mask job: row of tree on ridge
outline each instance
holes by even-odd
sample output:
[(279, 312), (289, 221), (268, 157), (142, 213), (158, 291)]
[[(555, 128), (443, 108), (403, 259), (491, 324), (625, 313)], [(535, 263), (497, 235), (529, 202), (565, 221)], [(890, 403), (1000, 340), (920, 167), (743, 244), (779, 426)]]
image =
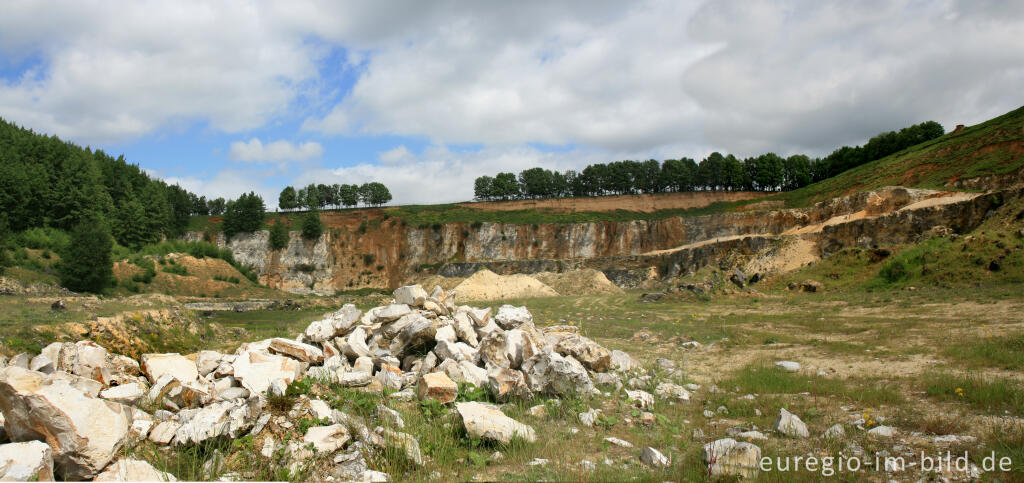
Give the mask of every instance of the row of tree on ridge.
[(823, 158), (813, 158), (800, 154), (782, 157), (774, 153), (740, 159), (730, 154), (712, 153), (699, 163), (690, 158), (638, 161), (627, 160), (589, 165), (580, 172), (572, 170), (560, 172), (537, 167), (524, 170), (517, 175), (508, 172), (478, 177), (473, 185), (476, 200), (498, 200), (556, 198), (668, 192), (703, 191), (785, 191), (798, 189), (809, 184), (829, 178), (849, 169), (884, 157), (920, 143), (942, 136), (945, 130), (938, 122), (929, 121), (895, 131), (878, 134), (862, 146), (840, 148)]
[(280, 194), (278, 206), (281, 210), (305, 209), (310, 210), (324, 209), (330, 207), (356, 207), (360, 202), (367, 206), (380, 206), (392, 200), (392, 196), (388, 188), (380, 182), (369, 182), (361, 185), (349, 184), (335, 184), (331, 185), (319, 184), (311, 184), (297, 190), (291, 186), (285, 187)]

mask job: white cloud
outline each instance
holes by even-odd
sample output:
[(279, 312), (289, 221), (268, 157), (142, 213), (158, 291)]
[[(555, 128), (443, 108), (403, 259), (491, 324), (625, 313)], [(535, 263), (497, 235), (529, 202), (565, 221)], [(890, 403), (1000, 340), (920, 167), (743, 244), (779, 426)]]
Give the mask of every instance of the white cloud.
[(304, 161), (320, 157), (323, 153), (323, 146), (316, 142), (310, 141), (299, 144), (295, 144), (282, 140), (275, 141), (265, 145), (257, 138), (252, 138), (247, 142), (237, 141), (232, 143), (227, 156), (232, 160), (258, 163), (269, 162)]
[(719, 50), (690, 67), (684, 79), (685, 91), (699, 103), (708, 142), (745, 155), (771, 150), (823, 153), (841, 145), (864, 142), (871, 135), (928, 120), (937, 120), (950, 130), (957, 124), (975, 124), (1020, 106), (1019, 86), (1024, 85), (1024, 5), (1020, 2), (953, 1), (937, 2), (902, 1), (873, 3), (804, 1), (790, 2), (730, 0), (709, 2), (691, 18), (687, 27), (696, 40), (719, 45)]
[[(7, 119), (87, 144), (127, 140), (197, 124), (212, 131), (238, 132), (302, 122), (307, 129), (321, 134), (413, 136), (441, 144), (484, 145), (483, 154), (511, 153), (526, 143), (577, 146), (592, 153), (645, 152), (684, 147), (676, 156), (710, 144), (721, 150), (750, 154), (767, 150), (820, 152), (920, 120), (935, 119), (948, 125), (977, 122), (1019, 106), (1019, 86), (1024, 84), (1024, 3), (956, 0), (929, 2), (906, 0), (871, 3), (811, 0), (792, 2), (722, 0), (701, 3), (668, 0), (564, 2), (477, 2), (401, 0), (381, 2), (290, 1), (64, 2), (6, 2), (0, 20), (0, 53), (8, 65), (32, 65), (15, 78), (0, 79), (0, 113)], [(425, 158), (396, 151), (379, 154), (381, 162), (423, 163)], [(464, 162), (490, 163), (489, 159), (467, 157)]]
[(280, 188), (276, 184), (277, 178), (270, 176), (272, 172), (254, 172), (250, 170), (226, 169), (215, 173), (211, 176), (164, 176), (148, 171), (153, 176), (161, 178), (169, 184), (178, 184), (183, 188), (199, 196), (204, 196), (209, 200), (221, 197), (227, 200), (234, 199), (245, 193), (255, 192), (262, 197), (268, 210), (276, 210)]
[(413, 154), (403, 145), (401, 145), (392, 149), (379, 153), (378, 159), (381, 163), (390, 164), (394, 164), (412, 160)]
[(647, 148), (699, 138), (699, 117), (694, 102), (685, 95), (681, 81), (687, 67), (712, 50), (690, 40), (678, 23), (695, 8), (683, 2), (658, 2), (593, 4), (584, 9), (531, 2), (510, 8), (489, 4), (464, 11), (442, 3), (435, 28), (428, 32), (418, 30), (375, 41), (376, 46), (352, 92), (325, 116), (307, 121), (306, 128), (327, 133), (422, 135), (441, 143), (517, 144), (521, 143), (580, 144), (611, 149)]
[(40, 130), (89, 143), (127, 140), (185, 123), (200, 121), (217, 130), (233, 132), (258, 127), (285, 113), (304, 85), (317, 77), (317, 48), (303, 41), (300, 33), (284, 28), (267, 16), (257, 4), (236, 0), (212, 3), (193, 1), (169, 2), (21, 2), (6, 4), (0, 20), (0, 54), (11, 60), (39, 58), (39, 66), (16, 79), (0, 82), (0, 111), (6, 117)]

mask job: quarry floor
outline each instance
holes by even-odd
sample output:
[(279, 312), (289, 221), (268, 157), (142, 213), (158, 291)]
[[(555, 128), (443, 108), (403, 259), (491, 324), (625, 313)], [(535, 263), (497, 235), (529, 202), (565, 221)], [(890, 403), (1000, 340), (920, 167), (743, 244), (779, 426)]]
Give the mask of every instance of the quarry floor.
[[(1013, 287), (947, 290), (926, 288), (913, 291), (826, 293), (740, 293), (709, 298), (686, 293), (670, 294), (656, 302), (641, 302), (638, 293), (587, 297), (560, 297), (472, 303), (476, 306), (526, 305), (539, 326), (573, 324), (605, 347), (627, 351), (655, 373), (660, 371), (657, 358), (671, 359), (682, 372), (676, 382), (700, 385), (689, 402), (657, 402), (652, 411), (657, 417), (651, 426), (640, 423), (640, 413), (612, 387), (604, 397), (564, 400), (561, 407), (540, 418), (526, 412), (539, 401), (522, 401), (505, 410), (509, 415), (538, 429), (538, 443), (500, 447), (457, 443), (450, 447), (425, 449), (438, 452), (429, 464), (404, 475), (407, 480), (501, 480), (506, 481), (621, 480), (635, 476), (641, 481), (705, 481), (707, 471), (700, 454), (703, 444), (728, 436), (731, 428), (757, 429), (770, 437), (757, 442), (765, 456), (836, 455), (858, 445), (866, 454), (915, 455), (940, 451), (966, 452), (979, 468), (990, 453), (1012, 458), (1010, 474), (985, 473), (1011, 482), (1024, 478), (1024, 371), (1024, 294)], [(217, 323), (217, 344), (227, 349), (241, 342), (279, 335), (293, 336), (331, 307), (290, 311), (216, 312), (201, 315), (199, 321)], [(38, 316), (50, 299), (15, 296), (0, 298), (0, 320), (5, 351), (32, 341), (27, 327), (40, 327)], [(139, 298), (91, 300), (82, 315), (167, 306), (171, 300), (151, 299), (144, 308)], [(811, 438), (791, 439), (768, 431), (782, 407), (797, 415), (809, 426)], [(873, 469), (845, 475), (844, 480), (915, 481), (924, 474), (917, 465), (891, 474)], [(639, 463), (639, 451), (649, 445), (672, 457), (671, 467), (655, 471)], [(820, 471), (762, 472), (757, 481), (821, 481)], [(431, 423), (414, 402), (396, 407), (413, 427), (428, 427)], [(897, 428), (897, 436), (878, 440), (855, 428), (885, 425)], [(599, 424), (586, 428), (575, 415), (593, 407), (603, 410)], [(827, 427), (845, 423), (848, 435), (840, 441), (819, 439)], [(774, 361), (798, 361), (801, 371), (790, 373), (774, 368)], [(330, 301), (339, 304), (352, 301), (367, 307), (381, 302), (379, 297)], [(632, 449), (609, 444), (607, 436), (632, 442)], [(956, 435), (955, 443), (936, 442), (935, 436)], [(190, 339), (182, 339), (176, 349), (187, 353)], [(537, 458), (549, 460), (546, 464), (527, 465)], [(70, 299), (72, 314), (82, 305)]]

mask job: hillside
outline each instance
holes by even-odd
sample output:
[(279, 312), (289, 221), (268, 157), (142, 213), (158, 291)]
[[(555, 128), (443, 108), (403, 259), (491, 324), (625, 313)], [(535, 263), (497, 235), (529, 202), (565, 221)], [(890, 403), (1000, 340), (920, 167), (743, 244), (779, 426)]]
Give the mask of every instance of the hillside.
[[(971, 185), (967, 180), (1018, 173), (1024, 166), (1024, 106), (1003, 115), (980, 124), (953, 131), (939, 138), (919, 144), (879, 160), (862, 165), (825, 180), (791, 192), (779, 194), (769, 199), (784, 201), (787, 207), (798, 208), (828, 199), (887, 186), (899, 186), (943, 190), (963, 188), (983, 189), (984, 185)], [(998, 179), (990, 179), (988, 183), (999, 183)]]

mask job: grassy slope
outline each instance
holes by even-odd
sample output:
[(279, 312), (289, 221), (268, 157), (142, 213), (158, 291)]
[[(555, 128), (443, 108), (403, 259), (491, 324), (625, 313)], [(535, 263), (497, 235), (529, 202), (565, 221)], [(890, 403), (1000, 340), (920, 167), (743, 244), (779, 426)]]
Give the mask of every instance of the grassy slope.
[(902, 186), (932, 189), (949, 189), (946, 183), (952, 180), (1011, 173), (1024, 167), (1024, 106), (1008, 113), (980, 124), (966, 128), (959, 133), (947, 135), (909, 148), (884, 158), (852, 169), (828, 179), (791, 192), (781, 193), (772, 198), (785, 201), (787, 207), (805, 207), (830, 198), (886, 186)]

